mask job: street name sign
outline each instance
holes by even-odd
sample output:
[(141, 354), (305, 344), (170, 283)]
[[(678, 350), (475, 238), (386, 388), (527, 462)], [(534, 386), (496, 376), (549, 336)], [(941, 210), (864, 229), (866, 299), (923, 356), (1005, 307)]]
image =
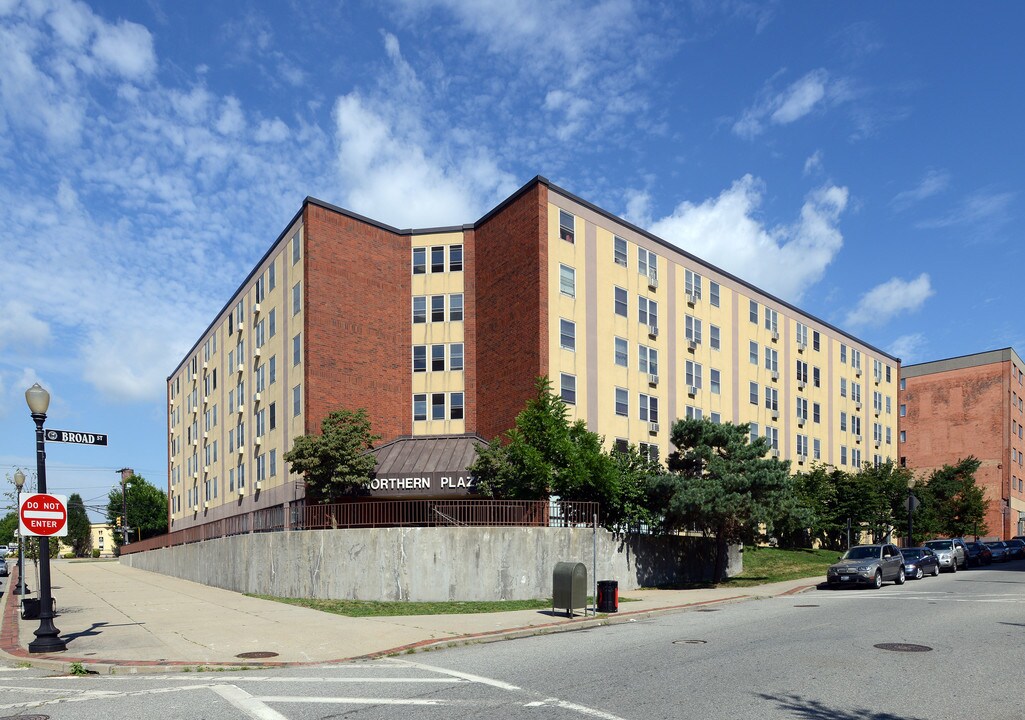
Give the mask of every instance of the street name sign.
[(19, 531), (24, 536), (63, 537), (68, 536), (67, 519), (67, 496), (42, 493), (31, 493), (22, 495), (19, 507)]
[(102, 434), (74, 431), (51, 429), (45, 430), (45, 440), (48, 442), (53, 442), (107, 446), (107, 434)]

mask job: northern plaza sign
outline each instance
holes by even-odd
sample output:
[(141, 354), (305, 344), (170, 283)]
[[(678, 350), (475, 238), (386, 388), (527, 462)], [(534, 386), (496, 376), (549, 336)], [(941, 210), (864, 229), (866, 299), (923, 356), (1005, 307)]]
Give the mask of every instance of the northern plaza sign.
[(67, 496), (55, 495), (43, 493), (33, 493), (22, 495), (19, 507), (19, 529), (22, 536), (63, 537), (68, 536), (67, 519)]

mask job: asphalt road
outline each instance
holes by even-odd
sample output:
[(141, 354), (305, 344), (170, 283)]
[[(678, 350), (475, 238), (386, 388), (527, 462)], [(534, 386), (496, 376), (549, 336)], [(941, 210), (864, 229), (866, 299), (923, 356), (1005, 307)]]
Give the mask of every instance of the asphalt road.
[[(10, 668), (0, 674), (0, 718), (33, 714), (57, 719), (104, 720), (114, 717), (300, 720), (343, 717), (364, 720), (384, 718), (496, 718), (642, 720), (663, 718), (726, 719), (932, 720), (976, 718), (1018, 720), (1025, 716), (1021, 677), (1025, 666), (1025, 561), (870, 590), (814, 590), (793, 597), (735, 603), (591, 629), (334, 666), (235, 673), (208, 672), (126, 677), (41, 677), (36, 671)], [(929, 650), (910, 652), (877, 648), (885, 643), (921, 646)]]

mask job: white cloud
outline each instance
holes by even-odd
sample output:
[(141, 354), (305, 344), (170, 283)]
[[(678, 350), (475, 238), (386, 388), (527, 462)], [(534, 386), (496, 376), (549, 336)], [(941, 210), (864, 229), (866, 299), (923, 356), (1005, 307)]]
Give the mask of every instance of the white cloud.
[(1007, 222), (1009, 218), (1009, 210), (1015, 198), (1015, 193), (980, 190), (966, 197), (952, 210), (945, 215), (918, 223), (917, 227), (924, 229), (937, 229), (958, 226), (974, 226), (984, 232), (993, 230)]
[(845, 80), (832, 78), (825, 69), (816, 69), (794, 82), (783, 91), (777, 92), (772, 88), (772, 79), (763, 89), (754, 105), (745, 110), (733, 126), (734, 133), (749, 140), (764, 132), (766, 122), (781, 125), (789, 124), (801, 119), (820, 108), (839, 104), (850, 98), (849, 84)]
[(101, 21), (97, 23), (97, 34), (92, 47), (93, 55), (116, 73), (126, 78), (136, 80), (145, 78), (152, 74), (156, 66), (152, 35), (143, 26), (123, 20), (116, 25), (111, 25)]
[(241, 133), (245, 128), (245, 118), (239, 100), (233, 96), (229, 96), (224, 102), (221, 114), (216, 124), (216, 129), (221, 133), (225, 135), (235, 135)]
[(921, 355), (927, 344), (926, 337), (920, 333), (913, 333), (898, 337), (889, 345), (888, 352), (893, 355), (901, 359), (902, 366), (922, 361)]
[(947, 189), (950, 183), (950, 175), (946, 171), (936, 170), (929, 170), (915, 188), (898, 193), (891, 202), (892, 206), (899, 210), (905, 209), (913, 204), (938, 194)]
[(843, 245), (843, 237), (837, 225), (848, 201), (848, 191), (844, 187), (826, 186), (809, 193), (800, 211), (800, 218), (788, 225), (768, 227), (756, 216), (764, 190), (762, 183), (747, 174), (718, 196), (697, 205), (683, 201), (669, 217), (656, 221), (651, 228), (654, 233), (686, 250), (787, 300), (796, 302), (811, 285), (818, 281)]
[(277, 117), (272, 120), (262, 120), (254, 133), (254, 138), (257, 142), (264, 143), (276, 143), (285, 141), (289, 136), (289, 130), (286, 124)]
[(821, 172), (823, 168), (822, 154), (821, 150), (816, 150), (813, 154), (806, 159), (803, 168), (803, 174), (807, 176), (817, 172)]
[(37, 317), (27, 303), (17, 300), (9, 300), (0, 305), (0, 350), (16, 348), (23, 351), (29, 347), (42, 347), (50, 340), (51, 334), (48, 323)]
[(846, 316), (846, 324), (853, 327), (862, 327), (872, 325), (882, 325), (899, 313), (918, 310), (930, 296), (934, 294), (928, 274), (924, 273), (914, 279), (907, 281), (895, 277), (873, 288), (862, 296), (856, 306)]

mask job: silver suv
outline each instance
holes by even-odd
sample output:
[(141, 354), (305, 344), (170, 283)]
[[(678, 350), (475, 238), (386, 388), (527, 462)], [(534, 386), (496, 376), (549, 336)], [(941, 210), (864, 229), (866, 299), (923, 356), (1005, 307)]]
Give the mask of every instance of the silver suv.
[(954, 573), (959, 569), (968, 569), (968, 550), (962, 538), (953, 538), (951, 539), (936, 539), (925, 542), (924, 546), (930, 548), (937, 556), (941, 569), (947, 569)]

